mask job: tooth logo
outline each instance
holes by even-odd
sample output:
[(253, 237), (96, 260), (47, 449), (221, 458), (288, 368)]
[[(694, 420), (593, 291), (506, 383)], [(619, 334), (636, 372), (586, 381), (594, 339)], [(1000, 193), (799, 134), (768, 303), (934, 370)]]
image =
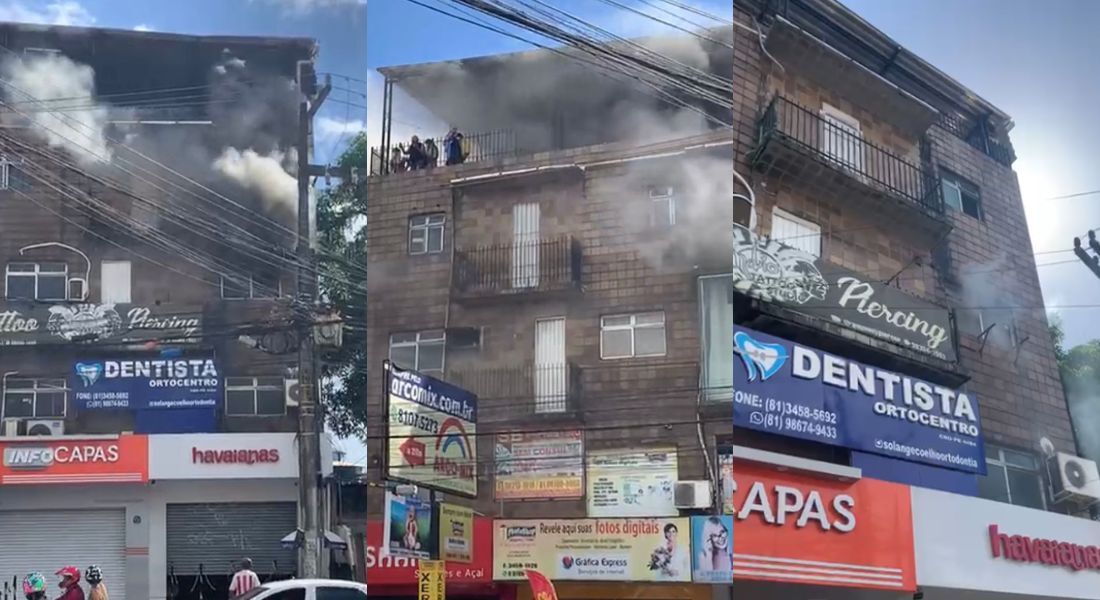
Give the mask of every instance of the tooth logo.
[(85, 387), (90, 387), (94, 385), (102, 375), (104, 367), (102, 363), (77, 363), (74, 368), (81, 379)]
[(780, 370), (787, 360), (788, 356), (786, 348), (782, 344), (760, 342), (743, 331), (739, 331), (734, 334), (735, 351), (739, 354), (748, 374), (748, 381), (756, 381), (758, 376), (762, 382), (768, 379)]

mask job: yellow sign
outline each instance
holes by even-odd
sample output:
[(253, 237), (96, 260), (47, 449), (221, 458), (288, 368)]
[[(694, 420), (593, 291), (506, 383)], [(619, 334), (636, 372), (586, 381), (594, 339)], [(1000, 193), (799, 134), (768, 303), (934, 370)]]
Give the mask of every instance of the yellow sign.
[(417, 571), (417, 594), (418, 600), (445, 600), (445, 586), (446, 570), (444, 561), (437, 561), (419, 560)]
[(474, 511), (468, 508), (444, 503), (440, 503), (439, 508), (439, 542), (440, 556), (444, 561), (468, 563), (472, 562), (473, 554), (473, 527)]
[(611, 518), (607, 519), (541, 520), (494, 520), (494, 580), (523, 580), (527, 570), (536, 570), (556, 581), (654, 581), (691, 582), (691, 534), (689, 518)]

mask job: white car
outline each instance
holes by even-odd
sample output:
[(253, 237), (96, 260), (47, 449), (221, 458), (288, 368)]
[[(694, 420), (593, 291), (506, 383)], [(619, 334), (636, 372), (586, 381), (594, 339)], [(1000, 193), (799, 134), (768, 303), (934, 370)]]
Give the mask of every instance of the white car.
[(234, 600), (367, 600), (367, 586), (359, 583), (341, 580), (319, 579), (293, 579), (288, 580), (265, 583)]

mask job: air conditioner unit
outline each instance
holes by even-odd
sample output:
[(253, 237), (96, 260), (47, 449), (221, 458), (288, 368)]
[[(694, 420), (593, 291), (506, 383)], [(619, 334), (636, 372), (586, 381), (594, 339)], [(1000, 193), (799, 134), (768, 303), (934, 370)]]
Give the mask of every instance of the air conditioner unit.
[(1055, 503), (1067, 502), (1086, 505), (1100, 501), (1100, 472), (1095, 461), (1060, 452), (1048, 459), (1048, 471), (1050, 475), (1052, 490), (1052, 496)]
[(80, 277), (73, 277), (68, 279), (68, 300), (82, 302), (87, 299), (87, 283), (85, 279)]
[(298, 407), (300, 400), (300, 387), (298, 379), (284, 379), (285, 395), (286, 407)]
[(677, 509), (704, 509), (709, 508), (712, 504), (712, 494), (710, 481), (677, 481), (674, 486), (674, 503)]
[(60, 419), (40, 419), (36, 420), (27, 420), (26, 427), (25, 436), (60, 436), (64, 435), (64, 421)]
[(3, 435), (6, 437), (15, 437), (19, 435), (20, 426), (21, 420), (16, 418), (6, 418), (3, 422)]

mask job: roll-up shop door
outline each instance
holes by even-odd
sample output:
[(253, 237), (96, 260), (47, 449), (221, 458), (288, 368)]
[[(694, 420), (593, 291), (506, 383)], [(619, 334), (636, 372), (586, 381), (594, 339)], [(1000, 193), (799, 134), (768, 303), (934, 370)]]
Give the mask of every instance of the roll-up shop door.
[(101, 566), (112, 600), (125, 599), (126, 587), (125, 548), (125, 511), (121, 509), (91, 510), (0, 511), (0, 580), (10, 582), (14, 575), (20, 582), (26, 574), (35, 571), (43, 573), (50, 586), (49, 596), (58, 594), (54, 573), (63, 566), (77, 566), (83, 572), (91, 564)]
[(207, 576), (227, 575), (233, 573), (233, 566), (244, 557), (252, 558), (254, 571), (264, 577), (275, 572), (276, 560), (279, 574), (290, 575), (296, 571), (296, 554), (294, 549), (284, 549), (279, 541), (297, 528), (296, 502), (269, 502), (264, 503), (167, 504), (166, 552), (168, 565), (179, 576), (196, 575), (201, 564)]

